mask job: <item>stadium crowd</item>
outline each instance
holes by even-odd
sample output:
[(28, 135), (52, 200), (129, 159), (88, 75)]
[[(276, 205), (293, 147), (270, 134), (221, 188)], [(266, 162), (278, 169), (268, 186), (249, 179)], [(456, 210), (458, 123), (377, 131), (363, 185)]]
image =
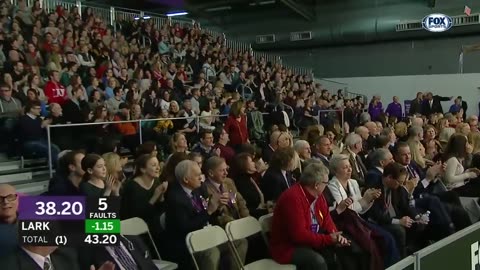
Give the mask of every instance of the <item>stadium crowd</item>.
[[(17, 7), (1, 0), (0, 64), (4, 67), (0, 91), (0, 143), (9, 156), (46, 157), (49, 152), (45, 130), (48, 125), (92, 123), (84, 126), (52, 128), (51, 161), (57, 168), (45, 195), (120, 196), (122, 219), (138, 217), (146, 222), (163, 259), (179, 263), (179, 269), (194, 269), (194, 263), (185, 243), (185, 236), (210, 224), (225, 227), (229, 222), (251, 216), (257, 218), (274, 213), (267, 246), (261, 238), (240, 239), (226, 245), (196, 253), (194, 257), (199, 269), (241, 269), (241, 265), (263, 257), (271, 257), (279, 264), (294, 264), (299, 270), (320, 269), (384, 269), (410, 254), (476, 222), (480, 216), (470, 216), (459, 197), (480, 198), (480, 138), (477, 115), (466, 116), (467, 103), (458, 97), (445, 115), (440, 102), (454, 99), (421, 92), (411, 101), (409, 112), (405, 112), (397, 97), (385, 109), (379, 96), (374, 96), (368, 105), (362, 97), (346, 98), (342, 90), (332, 94), (307, 76), (296, 74), (279, 64), (256, 58), (249, 52), (235, 51), (226, 47), (222, 38), (215, 39), (196, 25), (165, 24), (158, 30), (151, 20), (122, 21), (121, 30), (116, 32), (88, 8), (80, 16), (76, 7), (66, 10), (60, 6), (53, 12), (45, 12), (36, 0), (32, 8), (19, 0)], [(13, 186), (2, 184), (0, 188), (0, 265), (6, 269), (157, 269), (142, 240), (126, 235), (119, 248), (108, 247), (71, 250), (54, 247), (18, 246), (16, 228), (19, 198)], [(134, 160), (134, 171), (127, 170), (129, 160)], [(301, 138), (295, 139), (290, 130), (298, 130)], [(151, 41), (144, 45), (143, 36)]]

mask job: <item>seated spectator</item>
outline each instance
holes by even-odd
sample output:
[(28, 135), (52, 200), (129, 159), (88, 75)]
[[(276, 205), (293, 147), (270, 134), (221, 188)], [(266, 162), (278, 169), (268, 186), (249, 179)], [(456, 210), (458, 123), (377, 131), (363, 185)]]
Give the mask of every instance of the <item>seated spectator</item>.
[(85, 151), (70, 151), (59, 159), (59, 165), (54, 176), (50, 181), (47, 194), (51, 195), (62, 196), (78, 196), (82, 195), (79, 188), (82, 181), (83, 176), (85, 173), (82, 168), (81, 163), (85, 155)]
[(36, 74), (30, 74), (28, 77), (27, 85), (23, 87), (24, 94), (27, 95), (27, 91), (30, 89), (33, 89), (36, 93), (38, 97), (39, 100), (44, 102), (48, 102), (47, 98), (45, 95), (44, 91), (40, 86), (40, 76)]
[(145, 244), (140, 236), (121, 235), (119, 238), (120, 245), (116, 246), (107, 246), (83, 247), (79, 249), (79, 256), (78, 260), (80, 265), (80, 269), (93, 269), (104, 270), (125, 269), (152, 270), (157, 270), (158, 268), (154, 263), (151, 253), (147, 245)]
[[(402, 186), (408, 176), (407, 170), (401, 165), (397, 163), (390, 163), (382, 168), (381, 177), (380, 181), (372, 181), (367, 177), (366, 187), (382, 191), (380, 197), (374, 201), (373, 206), (367, 211), (367, 217), (374, 222), (391, 233), (395, 239), (402, 259), (407, 255), (407, 234), (412, 236), (410, 239), (414, 236), (416, 226), (412, 227), (417, 216), (415, 208), (409, 206), (408, 201), (403, 194), (407, 191)], [(379, 154), (379, 158), (375, 158), (375, 163), (382, 162)], [(419, 220), (423, 224), (428, 223), (428, 220)], [(383, 150), (379, 148), (377, 151)]]
[(27, 89), (27, 94), (26, 103), (32, 102), (35, 101), (39, 101), (41, 105), (41, 116), (46, 116), (47, 114), (46, 103), (38, 98), (37, 93), (34, 89), (29, 89), (28, 91)]
[(44, 91), (45, 95), (47, 98), (49, 103), (57, 103), (61, 105), (62, 105), (66, 102), (68, 95), (67, 95), (65, 87), (60, 83), (60, 75), (58, 71), (54, 70), (49, 72), (49, 78), (50, 80), (45, 84)]
[(235, 151), (231, 147), (227, 145), (229, 141), (229, 136), (227, 132), (222, 128), (218, 128), (213, 131), (214, 141), (218, 142), (213, 146), (214, 150), (213, 149), (214, 152), (219, 151), (219, 156), (225, 159), (228, 165), (229, 164), (230, 164), (232, 160), (235, 155)]
[(445, 177), (445, 183), (448, 190), (453, 190), (463, 197), (480, 197), (480, 186), (478, 181), (466, 181), (469, 179), (476, 179), (480, 174), (480, 170), (476, 168), (473, 168), (465, 170), (462, 164), (467, 156), (469, 150), (473, 150), (469, 146), (467, 138), (464, 135), (456, 134), (449, 139), (444, 155), (444, 159), (446, 160)]
[(361, 157), (359, 155), (363, 149), (362, 139), (359, 134), (352, 133), (346, 136), (345, 142), (345, 146), (346, 144), (345, 150), (343, 150), (342, 154), (348, 155), (350, 164), (352, 168), (351, 178), (356, 180), (360, 187), (363, 187), (365, 184), (365, 177), (367, 173), (367, 169), (363, 162)]
[(106, 106), (110, 114), (114, 115), (115, 114), (119, 112), (120, 108), (119, 109), (120, 104), (124, 103), (123, 98), (123, 94), (124, 94), (123, 90), (119, 87), (115, 87), (113, 91), (114, 96), (110, 98), (105, 102), (105, 106)]
[(140, 145), (136, 150), (136, 157), (139, 157), (143, 155), (150, 155), (154, 157), (157, 157), (159, 153), (157, 147), (156, 143), (152, 141), (148, 141)]
[[(219, 215), (219, 210), (220, 205), (227, 205), (229, 200), (228, 196), (221, 196), (215, 195), (208, 200), (208, 194), (205, 186), (201, 180), (202, 171), (198, 164), (190, 160), (183, 160), (175, 167), (175, 176), (177, 180), (172, 186), (166, 197), (166, 227), (169, 249), (169, 255), (167, 259), (178, 263), (180, 269), (190, 269), (193, 267), (191, 257), (187, 249), (185, 238), (187, 234), (193, 231), (201, 229)], [(220, 261), (220, 251), (217, 247), (194, 254), (200, 270), (212, 269), (218, 269)], [(228, 246), (224, 246), (221, 251), (228, 251)]]
[[(322, 270), (331, 269), (335, 269), (334, 252), (342, 250), (335, 248), (336, 245), (340, 247), (345, 247), (350, 245), (350, 241), (344, 237), (337, 229), (331, 218), (326, 201), (322, 194), (324, 189), (328, 184), (328, 169), (320, 164), (313, 164), (306, 167), (298, 183), (281, 195), (276, 205), (271, 226), (270, 241), (270, 251), (274, 260), (283, 264), (293, 264), (300, 270), (311, 270), (318, 269)], [(350, 259), (342, 258), (338, 261), (350, 261)]]
[(204, 160), (210, 158), (213, 154), (218, 155), (218, 153), (214, 153), (215, 149), (213, 146), (214, 144), (212, 131), (210, 130), (202, 130), (199, 135), (200, 139), (200, 141), (197, 145), (193, 147), (192, 152), (196, 152), (201, 154)]
[(420, 152), (419, 145), (420, 145), (422, 140), (423, 140), (423, 128), (420, 126), (413, 126), (409, 128), (408, 133), (408, 138), (407, 143), (410, 148), (410, 151), (412, 155), (412, 159), (422, 170), (426, 170), (427, 165), (433, 165), (433, 162), (425, 159)]
[(263, 194), (255, 180), (254, 176), (257, 171), (252, 155), (244, 152), (239, 154), (235, 156), (229, 176), (233, 179), (238, 190), (245, 200), (246, 204), (250, 214), (251, 215), (257, 218), (268, 213), (267, 205)]
[(82, 181), (80, 185), (80, 190), (84, 195), (93, 197), (114, 196), (119, 196), (119, 191), (121, 184), (119, 181), (115, 181), (112, 175), (106, 179), (107, 175), (104, 159), (100, 156), (95, 154), (87, 154), (81, 161), (82, 170), (85, 172), (82, 178)]
[(204, 129), (213, 130), (216, 128), (213, 125), (215, 121), (214, 108), (215, 104), (215, 100), (211, 99), (205, 105), (201, 106), (200, 121), (200, 127)]
[(279, 149), (282, 149), (290, 147), (292, 143), (292, 140), (291, 135), (286, 132), (278, 131), (274, 131), (270, 136), (270, 142), (268, 146), (264, 149), (262, 153), (263, 155), (262, 157), (264, 161), (268, 163), (270, 162), (275, 151)]
[(293, 148), (283, 148), (285, 149), (280, 149), (275, 152), (270, 163), (269, 162), (269, 167), (263, 176), (260, 182), (260, 187), (265, 197), (265, 201), (276, 201), (283, 192), (292, 186), (295, 182), (292, 175), (292, 171), (295, 164), (295, 156), (296, 154)]
[[(139, 143), (139, 140), (137, 131), (139, 127), (138, 128), (138, 123), (128, 122), (126, 123), (121, 123), (115, 124), (115, 127), (122, 136), (122, 142), (133, 154)], [(119, 112), (114, 116), (114, 121), (130, 121), (130, 110), (129, 106), (125, 103), (121, 103), (119, 106)]]
[[(334, 175), (328, 186), (330, 195), (326, 196), (327, 202), (332, 199), (336, 206), (336, 210), (332, 215), (334, 221), (338, 228), (352, 236), (361, 247), (369, 252), (370, 256), (370, 265), (372, 269), (384, 269), (389, 267), (399, 260), (399, 254), (393, 236), (379, 226), (361, 219), (358, 214), (363, 214), (369, 210), (375, 200), (380, 197), (382, 191), (375, 189), (369, 189), (362, 195), (360, 188), (356, 180), (351, 179), (352, 168), (349, 159), (347, 155), (340, 154), (332, 157), (330, 164), (330, 168)], [(358, 213), (353, 216), (351, 211)], [(381, 247), (385, 245), (385, 250)], [(364, 243), (371, 243), (366, 245)]]
[(161, 231), (160, 218), (161, 214), (165, 211), (164, 196), (168, 187), (168, 182), (162, 182), (158, 180), (160, 173), (160, 168), (158, 159), (154, 156), (146, 154), (138, 157), (135, 162), (136, 166), (135, 172), (132, 180), (127, 181), (123, 186), (121, 200), (122, 204), (121, 211), (121, 218), (126, 219), (134, 217), (141, 217), (149, 226), (149, 228), (155, 239), (160, 241), (160, 229)]
[[(188, 159), (188, 155), (184, 152), (175, 152), (167, 160), (160, 176), (160, 179), (169, 183), (170, 186), (173, 186), (176, 180), (175, 177), (175, 169), (178, 164), (182, 161)], [(170, 188), (169, 190), (166, 191), (170, 191)]]
[[(75, 270), (80, 268), (76, 252), (73, 250), (68, 248), (53, 246), (42, 246), (25, 245), (21, 246), (17, 246), (17, 250), (0, 260), (0, 264), (7, 269), (11, 270), (34, 269), (70, 269)], [(114, 269), (115, 265), (111, 262), (106, 262), (97, 269), (102, 270)], [(94, 267), (89, 269), (95, 269)]]
[(470, 125), (471, 131), (472, 132), (479, 132), (479, 128), (478, 124), (479, 124), (478, 120), (478, 116), (474, 115), (470, 115), (466, 120), (466, 122)]
[(109, 176), (113, 176), (115, 181), (119, 181), (119, 182), (123, 183), (126, 178), (125, 174), (124, 174), (123, 170), (124, 164), (127, 162), (123, 162), (122, 159), (119, 154), (118, 154), (114, 152), (109, 152), (102, 155), (103, 160), (104, 159), (107, 172), (107, 179)]
[(179, 152), (188, 154), (191, 151), (188, 151), (188, 143), (186, 138), (184, 134), (179, 132), (175, 132), (171, 137), (170, 146), (171, 144), (172, 149), (172, 153), (174, 153)]
[(301, 174), (303, 170), (305, 165), (304, 166), (305, 161), (311, 159), (311, 149), (310, 145), (307, 141), (303, 140), (297, 140), (294, 145), (294, 148), (299, 158), (299, 160), (298, 158), (299, 164), (297, 164), (297, 169), (293, 172), (294, 176), (298, 179), (298, 178)]
[(327, 167), (329, 164), (329, 160), (332, 153), (332, 145), (330, 139), (326, 136), (322, 136), (318, 138), (317, 138), (314, 145), (313, 155), (312, 153), (313, 158), (318, 159)]
[(63, 117), (67, 123), (81, 123), (85, 121), (83, 114), (84, 110), (89, 109), (88, 104), (84, 98), (84, 91), (81, 87), (76, 87), (72, 89), (72, 97), (65, 102), (62, 107), (63, 111)]
[(8, 184), (0, 184), (0, 239), (3, 239), (0, 242), (0, 258), (5, 256), (14, 251), (18, 244), (17, 212), (18, 210), (18, 196), (14, 187)]
[(6, 84), (1, 84), (0, 87), (0, 117), (3, 118), (15, 117), (19, 116), (22, 111), (22, 104), (20, 100), (14, 97), (12, 97), (12, 89)]
[[(228, 203), (219, 207), (218, 212), (219, 210), (222, 214), (213, 221), (213, 224), (225, 227), (228, 222), (249, 216), (249, 211), (246, 206), (246, 202), (241, 193), (237, 192), (237, 188), (231, 178), (227, 178), (227, 165), (224, 159), (219, 157), (214, 156), (206, 160), (204, 168), (204, 173), (206, 177), (205, 183), (209, 197), (216, 195), (229, 198)], [(235, 248), (238, 252), (239, 258), (244, 265), (247, 253), (248, 243), (247, 239), (242, 239), (233, 242)], [(228, 256), (229, 269), (237, 269), (233, 253)]]
[[(38, 101), (27, 104), (25, 108), (26, 114), (20, 117), (19, 122), (19, 128), (20, 140), (23, 144), (23, 149), (24, 153), (31, 154), (35, 154), (44, 157), (48, 157), (49, 153), (48, 146), (45, 129), (51, 123), (51, 119), (42, 120), (40, 117), (41, 106)], [(57, 159), (60, 149), (52, 143), (50, 147), (51, 151), (51, 161), (54, 166), (56, 165)]]

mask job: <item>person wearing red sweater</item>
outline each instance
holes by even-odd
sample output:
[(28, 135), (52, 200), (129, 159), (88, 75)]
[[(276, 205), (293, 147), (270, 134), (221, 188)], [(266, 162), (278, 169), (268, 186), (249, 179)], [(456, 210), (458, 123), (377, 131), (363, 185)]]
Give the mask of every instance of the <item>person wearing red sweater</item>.
[(241, 145), (249, 142), (247, 126), (245, 112), (245, 107), (242, 101), (237, 101), (231, 105), (230, 114), (225, 124), (224, 129), (229, 135), (230, 142), (230, 146), (236, 149)]
[(49, 75), (50, 81), (47, 82), (45, 86), (44, 92), (47, 97), (48, 97), (48, 101), (50, 104), (53, 103), (58, 103), (59, 105), (63, 105), (67, 100), (68, 96), (65, 88), (60, 82), (60, 75), (58, 71), (54, 70), (52, 70)]
[(345, 238), (337, 229), (331, 218), (326, 200), (322, 194), (325, 188), (328, 184), (328, 169), (320, 163), (314, 163), (307, 166), (300, 178), (298, 183), (282, 193), (277, 202), (275, 207), (271, 229), (270, 240), (270, 251), (273, 259), (279, 263), (284, 264), (292, 264), (296, 266), (298, 270), (325, 270), (329, 269), (327, 265), (328, 259), (322, 255), (322, 250), (331, 247), (338, 246), (342, 247), (350, 245), (350, 241)]

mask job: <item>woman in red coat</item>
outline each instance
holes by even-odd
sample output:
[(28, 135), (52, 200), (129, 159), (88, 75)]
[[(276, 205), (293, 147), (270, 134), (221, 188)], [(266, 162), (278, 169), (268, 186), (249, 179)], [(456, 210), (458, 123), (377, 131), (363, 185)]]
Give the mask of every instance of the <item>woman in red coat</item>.
[(237, 101), (231, 105), (230, 114), (226, 122), (224, 127), (225, 131), (229, 134), (230, 146), (236, 150), (241, 145), (249, 142), (247, 126), (244, 103), (241, 101)]
[(307, 165), (298, 183), (282, 193), (277, 202), (275, 207), (271, 229), (270, 240), (270, 249), (273, 259), (279, 263), (286, 264), (294, 264), (298, 270), (324, 270), (328, 269), (326, 258), (322, 254), (327, 248), (337, 246), (349, 246), (350, 242), (338, 232), (336, 227), (331, 218), (327, 204), (322, 192), (328, 184), (328, 170), (324, 165), (317, 163)]

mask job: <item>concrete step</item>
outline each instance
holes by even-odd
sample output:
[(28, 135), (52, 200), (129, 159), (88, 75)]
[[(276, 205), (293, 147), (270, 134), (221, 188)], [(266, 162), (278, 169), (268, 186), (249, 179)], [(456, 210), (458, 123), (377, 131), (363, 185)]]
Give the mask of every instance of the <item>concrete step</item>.
[(39, 170), (23, 169), (23, 170), (15, 172), (15, 173), (0, 175), (0, 183), (5, 184), (10, 184), (14, 185), (19, 182), (26, 181), (30, 181), (34, 179), (35, 178), (49, 178), (49, 170), (47, 169)]
[(43, 193), (47, 191), (48, 189), (49, 180), (43, 180), (45, 181), (27, 183), (25, 184), (15, 185), (17, 192), (29, 195), (38, 195)]

